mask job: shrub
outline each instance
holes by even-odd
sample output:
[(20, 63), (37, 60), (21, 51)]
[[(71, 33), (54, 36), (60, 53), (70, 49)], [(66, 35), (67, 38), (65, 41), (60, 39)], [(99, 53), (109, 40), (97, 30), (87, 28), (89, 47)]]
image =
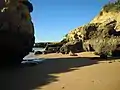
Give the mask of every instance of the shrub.
[(112, 11), (115, 12), (119, 12), (120, 10), (120, 0), (117, 0), (117, 1), (110, 3), (112, 2), (110, 2), (103, 7), (104, 11), (108, 12)]

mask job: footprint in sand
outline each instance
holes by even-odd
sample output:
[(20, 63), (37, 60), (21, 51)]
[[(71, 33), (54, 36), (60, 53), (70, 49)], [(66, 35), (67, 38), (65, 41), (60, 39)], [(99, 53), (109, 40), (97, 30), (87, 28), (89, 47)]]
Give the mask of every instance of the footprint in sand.
[(111, 61), (107, 62), (110, 63), (114, 63)]
[(63, 85), (62, 89), (66, 88), (64, 87)]
[(101, 83), (100, 80), (92, 80), (92, 83), (96, 84)]

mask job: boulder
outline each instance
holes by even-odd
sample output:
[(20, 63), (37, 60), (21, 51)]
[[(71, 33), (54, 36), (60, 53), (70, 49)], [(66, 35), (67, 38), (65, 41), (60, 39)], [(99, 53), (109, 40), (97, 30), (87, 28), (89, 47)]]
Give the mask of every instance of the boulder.
[[(0, 64), (12, 64), (16, 65), (20, 64), (24, 56), (25, 56), (31, 51), (34, 44), (35, 39), (34, 34), (34, 26), (32, 22), (30, 12), (32, 12), (33, 8), (32, 4), (27, 0), (1, 0), (0, 3), (0, 38), (1, 56), (2, 60), (1, 60)], [(5, 51), (9, 52), (7, 56), (5, 55), (7, 54), (3, 52)]]
[(76, 40), (74, 41), (68, 42), (63, 45), (60, 49), (60, 52), (64, 54), (69, 54), (69, 52), (75, 53), (83, 51), (82, 40)]

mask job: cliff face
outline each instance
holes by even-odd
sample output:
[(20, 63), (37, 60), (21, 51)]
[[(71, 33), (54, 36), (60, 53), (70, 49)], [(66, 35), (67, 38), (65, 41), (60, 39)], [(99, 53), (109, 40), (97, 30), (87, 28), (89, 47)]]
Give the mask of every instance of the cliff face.
[(90, 23), (103, 23), (108, 20), (109, 21), (111, 19), (113, 19), (117, 21), (116, 25), (114, 29), (117, 31), (120, 31), (120, 12), (106, 12), (103, 10), (99, 13), (100, 14), (96, 16)]
[[(119, 0), (113, 3), (109, 3), (105, 5), (104, 6), (98, 15), (94, 18), (92, 19), (94, 20), (92, 20), (87, 24), (76, 28), (70, 31), (65, 37), (66, 40), (68, 41), (72, 41), (76, 39), (81, 39), (82, 38), (83, 39), (85, 31), (86, 32), (87, 31), (91, 31), (91, 29), (95, 29), (96, 26), (96, 30), (98, 26), (100, 29), (99, 25), (108, 23), (114, 20), (116, 21), (115, 27), (113, 28), (117, 31), (120, 31), (120, 0)], [(90, 30), (85, 30), (88, 29)]]
[(83, 44), (83, 49), (86, 51), (91, 51), (91, 50), (98, 54), (102, 56), (102, 57), (108, 55), (116, 55), (116, 51), (120, 53), (120, 50), (118, 50), (120, 47), (120, 0), (117, 0), (117, 1), (113, 3), (109, 3), (105, 5), (97, 16), (87, 24), (74, 29), (75, 30), (71, 30), (65, 37), (64, 41), (71, 42), (77, 40), (82, 40)]

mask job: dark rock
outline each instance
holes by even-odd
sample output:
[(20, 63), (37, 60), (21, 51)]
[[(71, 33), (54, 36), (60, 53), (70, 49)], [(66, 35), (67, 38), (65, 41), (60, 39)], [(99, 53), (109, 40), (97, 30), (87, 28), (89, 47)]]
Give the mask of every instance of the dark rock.
[(60, 52), (64, 54), (69, 54), (70, 50), (72, 53), (75, 53), (83, 51), (82, 40), (77, 40), (69, 42), (68, 42), (63, 45), (60, 49)]
[(115, 50), (112, 52), (112, 56), (115, 57), (120, 57), (120, 50)]
[(95, 51), (91, 45), (89, 41), (90, 40), (85, 40), (83, 43), (83, 49), (86, 51)]
[[(4, 2), (3, 6), (0, 6), (0, 43), (1, 50), (0, 54), (2, 59), (0, 63), (1, 64), (6, 64), (6, 63), (11, 65), (12, 64), (16, 65), (20, 64), (24, 56), (25, 56), (31, 51), (35, 40), (34, 33), (34, 28), (33, 24), (31, 20), (30, 11), (32, 11), (32, 4), (28, 1), (23, 1), (29, 3), (30, 8), (31, 6), (31, 9), (25, 6), (25, 2), (24, 4), (19, 2), (19, 1), (14, 2), (13, 0), (9, 0), (9, 2)], [(9, 53), (7, 54), (2, 52), (7, 51)], [(18, 4), (19, 5), (14, 5), (14, 3)], [(30, 7), (30, 3), (31, 5)], [(13, 8), (15, 9), (12, 9)]]
[(60, 51), (60, 47), (63, 45), (55, 44), (49, 44), (46, 46), (45, 53), (59, 53)]
[(101, 53), (100, 58), (105, 59), (107, 59), (107, 55), (103, 54), (102, 55)]
[(71, 53), (70, 56), (79, 56), (77, 54), (73, 53)]
[(33, 54), (37, 55), (38, 54), (42, 54), (44, 53), (40, 51), (37, 51)]
[(110, 56), (114, 55), (112, 56), (118, 55), (118, 52), (119, 50), (120, 52), (120, 48), (118, 51), (118, 44), (119, 46), (120, 44), (120, 36), (115, 36), (116, 34), (118, 35), (116, 31), (115, 29), (114, 31), (115, 24), (116, 26), (116, 21), (114, 20), (110, 20), (112, 21), (107, 21), (104, 23), (99, 25), (99, 26), (96, 31), (95, 31), (93, 35), (91, 35), (91, 38), (87, 40), (84, 40), (83, 45), (85, 51), (89, 51), (94, 50), (96, 54), (100, 55), (101, 58), (107, 58), (105, 57)]
[(110, 63), (112, 63), (112, 61), (107, 62)]
[(83, 39), (86, 40), (90, 39), (96, 36), (94, 36), (94, 35), (97, 30), (97, 29), (99, 25), (99, 23), (90, 23), (92, 24), (88, 24), (83, 27), (83, 37), (84, 35)]
[(60, 48), (60, 52), (63, 54), (69, 54), (70, 51), (68, 46), (64, 45)]
[(28, 1), (20, 1), (18, 2), (22, 3), (28, 7), (29, 12), (32, 12), (33, 10), (33, 5)]

